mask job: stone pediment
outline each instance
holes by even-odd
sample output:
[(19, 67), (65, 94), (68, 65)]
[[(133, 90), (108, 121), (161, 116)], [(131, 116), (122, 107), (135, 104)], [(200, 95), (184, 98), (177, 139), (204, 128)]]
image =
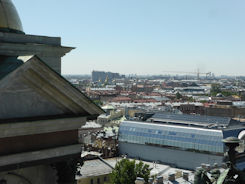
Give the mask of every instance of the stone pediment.
[(35, 56), (29, 57), (18, 57), (25, 63), (3, 78), (0, 82), (0, 119), (12, 119), (27, 118), (44, 117), (68, 115), (71, 116), (96, 116), (104, 112), (103, 110), (96, 105), (88, 98), (65, 79), (53, 70), (37, 57)]

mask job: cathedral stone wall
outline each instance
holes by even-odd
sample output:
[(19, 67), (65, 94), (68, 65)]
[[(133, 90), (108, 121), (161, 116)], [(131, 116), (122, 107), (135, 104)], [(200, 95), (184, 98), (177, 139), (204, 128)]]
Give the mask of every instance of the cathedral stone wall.
[(44, 61), (47, 65), (60, 74), (61, 72), (61, 57), (62, 57), (73, 49), (72, 47), (67, 47), (61, 46), (61, 39), (58, 37), (48, 37), (44, 36), (28, 35), (23, 34), (7, 33), (0, 32), (0, 55), (11, 56), (16, 56), (35, 55), (37, 56)]

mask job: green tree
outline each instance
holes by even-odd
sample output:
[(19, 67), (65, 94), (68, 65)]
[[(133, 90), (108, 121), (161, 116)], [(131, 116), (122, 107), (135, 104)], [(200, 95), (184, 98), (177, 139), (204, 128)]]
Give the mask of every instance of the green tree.
[(238, 93), (231, 91), (225, 90), (221, 92), (223, 96), (224, 95), (226, 97), (234, 95), (238, 95)]
[(215, 96), (219, 93), (221, 93), (221, 88), (220, 84), (212, 84), (211, 86), (211, 90), (210, 91), (212, 96)]
[(145, 182), (147, 183), (149, 179), (151, 170), (149, 167), (149, 165), (142, 163), (144, 162), (138, 162), (140, 163), (136, 164), (135, 160), (130, 161), (129, 159), (122, 159), (121, 161), (117, 162), (117, 163), (111, 174), (110, 179), (110, 184), (134, 184), (137, 177), (141, 177), (144, 178)]
[(182, 97), (182, 96), (178, 91), (176, 94), (176, 98), (179, 99), (183, 98)]
[(95, 100), (93, 101), (96, 105), (100, 106), (104, 105), (102, 104), (104, 103), (99, 100)]
[(148, 182), (150, 175), (151, 168), (150, 170), (149, 165), (145, 164), (141, 161), (137, 164), (136, 165), (135, 170), (137, 177), (139, 177), (143, 178), (145, 182)]

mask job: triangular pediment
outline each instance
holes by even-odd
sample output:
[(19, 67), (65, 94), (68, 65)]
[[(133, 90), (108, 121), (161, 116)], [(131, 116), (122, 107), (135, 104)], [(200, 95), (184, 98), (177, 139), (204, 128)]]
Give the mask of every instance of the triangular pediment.
[(91, 116), (96, 116), (104, 112), (88, 98), (61, 76), (49, 67), (36, 56), (21, 58), (25, 63), (15, 70), (7, 75), (0, 82), (0, 119), (6, 119), (27, 118), (69, 115), (74, 116), (82, 115)]

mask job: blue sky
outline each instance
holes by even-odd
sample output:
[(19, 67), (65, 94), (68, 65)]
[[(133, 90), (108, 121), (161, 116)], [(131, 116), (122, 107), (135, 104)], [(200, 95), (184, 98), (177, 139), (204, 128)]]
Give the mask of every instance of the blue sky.
[(181, 71), (192, 72), (197, 71), (197, 67), (202, 72), (213, 72), (217, 75), (225, 74), (234, 75), (245, 75), (245, 0), (239, 0), (163, 0), (50, 0), (12, 0), (17, 8), (23, 24), (24, 30), (27, 34), (31, 34), (62, 37), (62, 44), (65, 46), (73, 46), (77, 48), (64, 57), (62, 63), (62, 74), (89, 74), (93, 70), (100, 70), (117, 72), (125, 74), (166, 74), (162, 71)]

